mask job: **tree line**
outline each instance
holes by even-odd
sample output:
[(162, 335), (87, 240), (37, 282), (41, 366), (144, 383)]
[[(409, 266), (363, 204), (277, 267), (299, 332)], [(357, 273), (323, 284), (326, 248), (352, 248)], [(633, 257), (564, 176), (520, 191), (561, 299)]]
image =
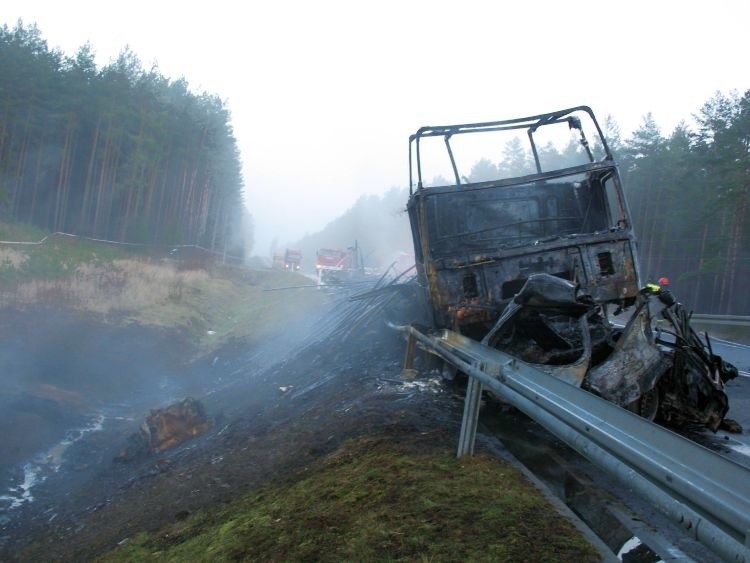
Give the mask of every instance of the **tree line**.
[(185, 79), (171, 80), (161, 75), (155, 67), (146, 71), (133, 53), (125, 48), (115, 60), (102, 68), (97, 68), (92, 47), (85, 43), (72, 58), (48, 47), (36, 25), (24, 26), (20, 20), (14, 28), (0, 27), (0, 210), (5, 218), (30, 223), (52, 230), (117, 241), (158, 245), (195, 244), (214, 250), (236, 254), (242, 251), (237, 234), (249, 219), (244, 211), (240, 157), (230, 123), (230, 113), (217, 96), (191, 93)]
[[(610, 116), (603, 122), (605, 136), (619, 166), (638, 241), (641, 270), (645, 282), (665, 277), (670, 279), (674, 293), (694, 310), (700, 313), (750, 315), (750, 228), (748, 200), (750, 196), (750, 89), (742, 95), (717, 93), (703, 105), (694, 117), (696, 125), (691, 129), (684, 120), (668, 135), (663, 135), (650, 112), (629, 138), (623, 139), (617, 122)], [(506, 145), (502, 159), (496, 164), (484, 158), (475, 164), (470, 175), (471, 181), (531, 173), (534, 169), (531, 154), (525, 150), (517, 138)], [(580, 145), (572, 143), (560, 149), (550, 144), (539, 149), (544, 162), (562, 166), (580, 162)]]
[[(750, 89), (743, 95), (717, 93), (703, 105), (695, 116), (696, 128), (690, 128), (683, 120), (669, 136), (663, 136), (650, 112), (629, 138), (623, 139), (617, 122), (609, 115), (603, 124), (605, 136), (619, 166), (637, 237), (641, 269), (645, 282), (669, 277), (675, 294), (694, 310), (702, 313), (750, 315), (750, 293), (747, 288), (750, 275), (750, 223), (747, 219), (750, 187)], [(517, 138), (507, 144), (498, 164), (483, 158), (475, 164), (469, 177), (471, 182), (532, 173), (534, 169), (531, 155)], [(543, 161), (558, 167), (571, 166), (580, 161), (580, 144), (572, 142), (560, 149), (551, 144), (538, 149)], [(594, 153), (603, 154), (595, 145)]]
[(748, 201), (750, 194), (750, 89), (742, 95), (717, 93), (702, 106), (695, 116), (696, 127), (692, 128), (682, 121), (667, 137), (661, 133), (650, 113), (645, 117), (641, 126), (626, 141), (620, 141), (615, 127), (609, 136), (623, 173), (625, 188), (639, 241), (641, 268), (644, 276), (653, 281), (667, 275), (672, 281), (676, 295), (698, 313), (750, 315), (749, 279), (750, 275), (750, 229)]
[[(361, 250), (365, 268), (388, 268), (401, 254), (413, 252), (413, 244), (405, 207), (408, 196), (408, 189), (394, 187), (381, 196), (373, 195), (361, 196), (349, 210), (329, 223), (319, 232), (307, 235), (289, 246), (302, 250), (302, 267), (304, 271), (315, 272), (316, 256), (317, 251), (324, 248), (344, 250), (355, 245)], [(271, 254), (277, 249), (271, 248)]]
[[(750, 90), (743, 95), (717, 93), (703, 105), (695, 116), (695, 125), (692, 129), (683, 120), (670, 135), (662, 135), (651, 113), (644, 116), (641, 126), (624, 139), (616, 122), (610, 115), (602, 123), (605, 136), (619, 166), (638, 241), (639, 258), (644, 283), (668, 276), (674, 295), (698, 313), (750, 315), (750, 228), (748, 200), (750, 196)], [(318, 233), (310, 235), (295, 243), (313, 262), (315, 249), (325, 246), (345, 247), (357, 239), (370, 258), (368, 265), (387, 265), (389, 257), (400, 251), (412, 249), (407, 215), (403, 212), (409, 190), (393, 189), (382, 197), (363, 197), (347, 212)], [(497, 163), (485, 158), (475, 162), (467, 179), (474, 182), (533, 173), (535, 169), (531, 154), (517, 138), (507, 143)], [(550, 144), (537, 149), (548, 168), (571, 166), (581, 162), (580, 143), (572, 142), (563, 148)], [(427, 185), (446, 185), (452, 182), (438, 175)], [(601, 147), (593, 146), (594, 154), (602, 156)]]

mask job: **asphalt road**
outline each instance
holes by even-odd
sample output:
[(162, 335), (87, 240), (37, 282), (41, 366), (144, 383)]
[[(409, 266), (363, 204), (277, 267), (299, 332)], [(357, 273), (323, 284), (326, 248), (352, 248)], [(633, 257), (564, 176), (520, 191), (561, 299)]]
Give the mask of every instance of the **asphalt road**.
[(721, 430), (713, 437), (718, 441), (723, 441), (728, 448), (727, 456), (745, 465), (750, 467), (750, 346), (742, 344), (712, 338), (714, 353), (718, 354), (736, 366), (740, 372), (740, 376), (729, 382), (726, 389), (729, 399), (730, 408), (727, 417), (736, 421), (743, 427), (743, 434), (731, 434)]

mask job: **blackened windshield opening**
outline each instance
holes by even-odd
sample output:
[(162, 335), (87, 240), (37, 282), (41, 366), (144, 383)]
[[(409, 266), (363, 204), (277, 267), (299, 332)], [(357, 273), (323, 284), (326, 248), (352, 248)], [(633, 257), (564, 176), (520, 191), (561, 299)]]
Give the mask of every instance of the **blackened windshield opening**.
[(485, 190), (468, 191), (460, 190), (429, 195), (428, 219), (434, 256), (446, 256), (459, 250), (474, 252), (489, 251), (495, 248), (539, 243), (559, 238), (598, 233), (622, 229), (624, 214), (614, 181), (614, 175), (609, 172), (593, 174), (583, 173)]

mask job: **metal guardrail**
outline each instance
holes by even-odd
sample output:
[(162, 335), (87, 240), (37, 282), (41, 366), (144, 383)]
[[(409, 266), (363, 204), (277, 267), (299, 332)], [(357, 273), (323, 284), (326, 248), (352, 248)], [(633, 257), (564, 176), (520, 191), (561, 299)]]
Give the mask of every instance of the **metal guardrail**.
[(728, 315), (692, 314), (691, 319), (697, 321), (711, 324), (722, 325), (750, 326), (750, 316)]
[(574, 449), (639, 493), (718, 555), (728, 561), (750, 563), (750, 469), (581, 389), (553, 377), (509, 355), (447, 330), (427, 335), (413, 327), (402, 327), (410, 336), (407, 348), (407, 367), (411, 367), (409, 352), (417, 341), (471, 377), (466, 400), (458, 455), (472, 450), (482, 384), (531, 417)]
[[(153, 248), (158, 245), (147, 243), (136, 243), (96, 238), (73, 234), (60, 231), (55, 231), (37, 241), (10, 241), (0, 240), (0, 245), (38, 246), (47, 243), (51, 236), (59, 236), (108, 244), (131, 247), (149, 248)], [(183, 248), (193, 248), (211, 254), (218, 256), (222, 256), (237, 261), (242, 261), (242, 257), (209, 249), (199, 245), (189, 244), (177, 244), (175, 245), (160, 245), (164, 248), (176, 249)]]

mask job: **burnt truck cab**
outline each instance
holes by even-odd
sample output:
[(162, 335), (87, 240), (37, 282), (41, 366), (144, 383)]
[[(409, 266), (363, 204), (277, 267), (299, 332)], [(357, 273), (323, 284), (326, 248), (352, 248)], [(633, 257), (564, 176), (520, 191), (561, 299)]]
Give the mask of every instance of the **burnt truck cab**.
[[(646, 416), (677, 423), (697, 421), (716, 431), (729, 408), (722, 386), (732, 375), (731, 367), (714, 355), (688, 326), (689, 313), (658, 286), (642, 285), (632, 223), (616, 163), (591, 108), (581, 106), (550, 113), (510, 120), (456, 125), (423, 127), (410, 137), (410, 195), (407, 206), (414, 243), (418, 284), (422, 286), (436, 328), (454, 330), (512, 354), (544, 371)], [(656, 337), (652, 324), (657, 311), (673, 325), (673, 343)], [(611, 312), (632, 311), (625, 327), (611, 323)]]
[[(626, 307), (633, 304), (640, 288), (635, 239), (617, 168), (598, 124), (590, 108), (580, 107), (554, 113), (513, 120), (443, 127), (423, 127), (409, 140), (417, 166), (412, 171), (408, 209), (413, 233), (419, 279), (427, 286), (436, 325), (443, 327), (480, 330), (496, 318), (533, 273), (547, 273), (575, 283), (598, 303), (613, 303)], [(521, 176), (472, 182), (460, 174), (451, 143), (458, 135), (508, 132), (523, 132), (529, 141), (535, 171)], [(576, 156), (586, 160), (560, 169), (547, 169), (535, 142), (535, 135), (543, 127), (557, 128), (561, 126), (578, 135), (582, 150)], [(456, 182), (450, 185), (425, 187), (422, 177), (422, 146), (427, 138), (442, 137)], [(597, 134), (596, 140), (588, 141), (581, 114), (589, 121), (591, 131)], [(596, 160), (591, 149), (592, 141), (601, 157)]]

